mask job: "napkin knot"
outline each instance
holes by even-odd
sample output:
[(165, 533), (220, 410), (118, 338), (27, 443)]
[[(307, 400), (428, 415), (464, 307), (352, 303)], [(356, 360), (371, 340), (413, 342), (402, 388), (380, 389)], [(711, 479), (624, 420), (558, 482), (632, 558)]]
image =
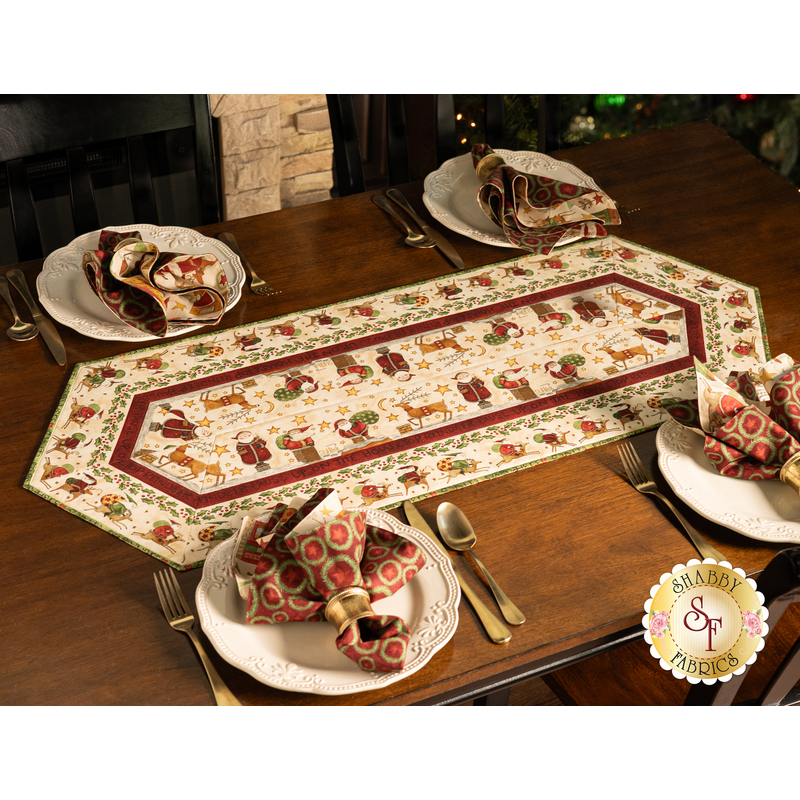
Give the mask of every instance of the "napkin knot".
[(781, 480), (800, 494), (800, 364), (784, 354), (763, 365), (758, 375), (748, 371), (733, 373), (725, 382), (715, 376), (695, 358), (697, 400), (662, 400), (661, 406), (673, 419), (704, 437), (704, 454), (721, 475), (751, 480)]
[[(249, 623), (278, 623), (296, 621), (329, 621), (337, 630), (337, 649), (365, 670), (390, 671), (402, 669), (411, 635), (404, 619), (375, 612), (370, 604), (394, 594), (413, 578), (426, 562), (424, 552), (415, 544), (370, 522), (365, 511), (343, 512), (333, 519), (309, 530), (297, 523), (303, 511), (289, 516), (286, 505), (278, 504), (260, 531), (261, 541), (265, 541), (252, 577), (246, 618)], [(305, 505), (310, 509), (320, 499), (312, 497)]]

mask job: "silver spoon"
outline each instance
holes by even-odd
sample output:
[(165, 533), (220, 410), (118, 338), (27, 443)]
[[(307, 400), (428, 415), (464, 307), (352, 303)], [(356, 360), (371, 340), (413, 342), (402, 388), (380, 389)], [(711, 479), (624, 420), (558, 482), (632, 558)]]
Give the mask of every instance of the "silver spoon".
[(375, 195), (372, 199), (375, 204), (380, 208), (400, 222), (404, 227), (407, 233), (405, 240), (406, 243), (413, 247), (426, 248), (435, 247), (435, 242), (429, 236), (414, 232), (407, 223), (395, 210), (387, 200), (381, 195)]
[[(465, 552), (470, 551), (476, 542), (476, 535), (470, 523), (462, 511), (452, 503), (446, 502), (439, 505), (437, 512), (437, 522), (440, 534), (445, 542), (451, 549)], [(481, 560), (474, 553), (468, 552), (485, 577), (494, 595), (503, 616), (509, 624), (520, 625), (526, 621), (524, 616), (497, 584)]]
[(15, 321), (13, 325), (7, 330), (7, 334), (12, 340), (21, 341), (29, 340), (36, 337), (39, 332), (38, 328), (35, 324), (22, 322), (15, 307), (8, 288), (8, 283), (5, 277), (0, 276), (0, 293), (6, 301), (12, 311)]

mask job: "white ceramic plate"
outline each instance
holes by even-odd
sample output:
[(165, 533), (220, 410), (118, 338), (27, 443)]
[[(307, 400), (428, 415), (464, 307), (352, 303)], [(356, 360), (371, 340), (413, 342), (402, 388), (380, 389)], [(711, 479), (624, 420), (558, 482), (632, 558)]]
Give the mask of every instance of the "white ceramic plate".
[(659, 428), (656, 439), (659, 468), (673, 491), (685, 502), (704, 517), (751, 538), (771, 542), (800, 543), (800, 496), (780, 481), (752, 481), (721, 476), (703, 453), (703, 439), (673, 420), (668, 420)]
[[(92, 291), (81, 268), (85, 250), (97, 248), (100, 230), (80, 235), (68, 245), (53, 252), (45, 260), (42, 271), (37, 278), (37, 289), (42, 305), (55, 320), (91, 338), (124, 341), (149, 341), (161, 338), (138, 330), (126, 324), (116, 317)], [(161, 250), (191, 254), (212, 253), (223, 266), (230, 288), (228, 308), (232, 308), (240, 299), (245, 273), (238, 256), (220, 241), (206, 237), (190, 229), (178, 227), (161, 227), (147, 224), (107, 226), (107, 229), (123, 231), (139, 230), (145, 240), (155, 243)], [(168, 330), (167, 338), (203, 328), (203, 324)]]
[(385, 512), (367, 509), (369, 522), (395, 532), (420, 546), (427, 557), (426, 566), (392, 597), (377, 600), (373, 605), (375, 612), (399, 616), (408, 624), (411, 634), (404, 669), (393, 673), (365, 672), (335, 648), (335, 629), (327, 622), (268, 624), (251, 625), (245, 622), (246, 603), (239, 594), (230, 563), (235, 536), (214, 549), (206, 561), (196, 597), (201, 626), (216, 649), (225, 660), (267, 685), (283, 690), (324, 695), (341, 695), (377, 689), (401, 680), (423, 667), (454, 634), (457, 626), (460, 589), (449, 559), (426, 535), (401, 523)]
[[(514, 247), (504, 236), (501, 229), (488, 219), (478, 203), (478, 193), (481, 185), (475, 173), (471, 154), (467, 153), (447, 161), (438, 169), (425, 177), (423, 201), (434, 218), (454, 231), (487, 244), (504, 247)], [(503, 157), (506, 163), (522, 172), (538, 175), (594, 189), (600, 188), (592, 179), (572, 164), (556, 160), (545, 154), (527, 151), (495, 150), (497, 154)]]

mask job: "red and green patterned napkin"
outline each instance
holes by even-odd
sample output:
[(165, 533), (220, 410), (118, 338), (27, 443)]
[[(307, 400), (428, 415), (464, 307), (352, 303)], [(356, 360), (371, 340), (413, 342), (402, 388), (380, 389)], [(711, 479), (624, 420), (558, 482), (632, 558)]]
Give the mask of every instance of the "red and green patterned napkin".
[(696, 400), (662, 400), (661, 405), (675, 420), (705, 437), (704, 451), (708, 459), (722, 475), (753, 480), (779, 480), (782, 467), (790, 458), (800, 452), (800, 363), (784, 354), (764, 365), (758, 374), (743, 372), (733, 374), (726, 383), (715, 377), (695, 358), (698, 395)]
[[(555, 247), (583, 239), (605, 237), (607, 233), (603, 223), (613, 225), (620, 224), (620, 217), (613, 200), (601, 191), (580, 186), (536, 175), (525, 174), (506, 164), (485, 144), (477, 144), (472, 149), (473, 164), (482, 183), (477, 200), (488, 218), (502, 229), (508, 241), (516, 247), (538, 254), (546, 255)], [(488, 156), (493, 157), (484, 161), (483, 167), (478, 171), (479, 163)]]
[(229, 295), (229, 288), (223, 267), (213, 254), (188, 255), (176, 253), (161, 253), (155, 244), (143, 241), (139, 231), (122, 232), (103, 230), (100, 235), (97, 249), (85, 251), (82, 264), (84, 273), (93, 291), (119, 319), (137, 330), (158, 336), (165, 336), (171, 326), (173, 330), (200, 324), (214, 324), (220, 320), (225, 311)]
[[(369, 523), (365, 512), (351, 511), (317, 528), (301, 533), (295, 532), (292, 515), (282, 523), (288, 506), (279, 504), (272, 512), (261, 532), (272, 530), (274, 534), (263, 549), (251, 581), (246, 618), (249, 623), (277, 623), (297, 621), (324, 621), (326, 601), (337, 591), (353, 586), (364, 588), (373, 602), (392, 595), (413, 578), (426, 562), (425, 555), (417, 545), (392, 532)], [(353, 621), (336, 639), (336, 647), (363, 670), (384, 672), (403, 669), (410, 633), (405, 621), (395, 616), (376, 614)]]

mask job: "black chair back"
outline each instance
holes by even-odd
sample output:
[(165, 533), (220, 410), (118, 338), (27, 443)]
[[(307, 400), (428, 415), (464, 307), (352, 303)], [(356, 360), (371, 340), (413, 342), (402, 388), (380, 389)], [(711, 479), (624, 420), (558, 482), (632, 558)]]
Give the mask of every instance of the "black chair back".
[[(344, 196), (365, 191), (365, 183), (354, 102), (351, 95), (327, 95), (333, 142), (338, 196)], [(406, 122), (404, 95), (386, 95), (386, 143), (388, 184), (392, 186), (409, 182), (411, 178), (409, 163), (409, 133)], [(457, 143), (454, 95), (435, 95), (435, 149), (437, 166), (457, 155)], [(559, 95), (540, 95), (538, 116), (540, 151), (557, 149), (560, 133), (558, 114)], [(485, 141), (496, 150), (506, 148), (506, 127), (504, 95), (484, 95), (485, 121)]]
[[(219, 182), (208, 95), (0, 95), (0, 176), (5, 173), (18, 260), (23, 261), (43, 257), (42, 240), (30, 178), (41, 165), (43, 155), (66, 166), (75, 236), (100, 228), (90, 160), (93, 150), (103, 143), (124, 142), (133, 215), (132, 223), (175, 224), (168, 213), (159, 213), (153, 186), (153, 173), (148, 144), (155, 136), (180, 129), (191, 129), (199, 215), (198, 224), (209, 224), (220, 220)], [(120, 224), (127, 220), (114, 220)]]

